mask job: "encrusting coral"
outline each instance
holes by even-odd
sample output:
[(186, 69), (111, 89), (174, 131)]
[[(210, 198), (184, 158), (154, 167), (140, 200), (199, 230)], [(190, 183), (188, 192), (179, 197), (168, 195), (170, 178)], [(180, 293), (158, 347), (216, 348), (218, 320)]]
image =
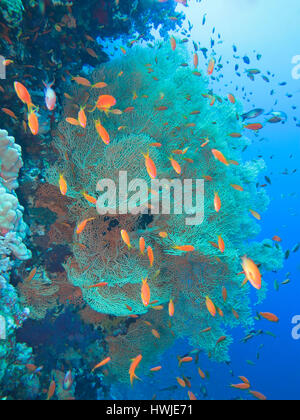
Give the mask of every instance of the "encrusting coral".
[(15, 144), (14, 138), (9, 136), (6, 130), (0, 130), (0, 211), (0, 240), (4, 241), (6, 246), (17, 259), (22, 260), (26, 260), (31, 258), (31, 253), (26, 247), (22, 241), (26, 236), (28, 232), (28, 228), (22, 219), (24, 208), (20, 205), (17, 197), (14, 191), (18, 186), (18, 177), (19, 171), (23, 164), (21, 156), (21, 149), (19, 145)]
[(1, 396), (5, 397), (5, 393), (21, 395), (23, 387), (18, 385), (27, 381), (27, 386), (23, 396), (28, 393), (27, 397), (33, 397), (30, 379), (25, 365), (32, 360), (32, 350), (24, 344), (16, 343), (15, 329), (22, 327), (23, 323), (29, 316), (29, 309), (22, 305), (16, 290), (10, 282), (10, 270), (21, 261), (31, 259), (31, 253), (23, 242), (29, 230), (22, 217), (24, 209), (19, 203), (14, 190), (18, 185), (17, 181), (19, 170), (22, 165), (21, 150), (15, 143), (13, 138), (8, 136), (6, 131), (0, 130), (0, 165), (1, 169), (0, 184), (0, 257), (1, 261), (0, 268), (0, 380)]
[[(190, 58), (183, 46), (178, 45), (175, 52), (167, 45), (159, 44), (154, 48), (133, 47), (122, 59), (116, 58), (98, 68), (91, 76), (91, 83), (106, 82), (100, 94), (112, 95), (116, 100), (116, 112), (92, 111), (99, 95), (99, 89), (68, 86), (70, 97), (82, 97), (88, 89), (87, 102), (74, 104), (69, 98), (65, 103), (66, 117), (77, 119), (79, 106), (85, 106), (87, 125), (85, 129), (62, 121), (58, 128), (59, 134), (54, 140), (60, 156), (55, 166), (48, 169), (48, 182), (58, 186), (59, 174), (63, 174), (68, 184), (67, 196), (74, 201), (69, 206), (69, 217), (78, 224), (88, 218), (93, 218), (81, 233), (73, 238), (73, 256), (66, 265), (69, 282), (82, 289), (84, 300), (97, 312), (123, 316), (150, 314), (149, 307), (145, 307), (141, 299), (141, 279), (147, 277), (154, 305), (164, 305), (164, 313), (171, 298), (176, 303), (171, 328), (176, 337), (187, 337), (192, 345), (199, 347), (218, 360), (226, 360), (231, 339), (224, 327), (243, 326), (246, 330), (252, 327), (249, 285), (242, 286), (244, 277), (237, 274), (241, 271), (241, 257), (246, 254), (259, 265), (262, 273), (280, 268), (283, 256), (281, 249), (247, 241), (256, 237), (260, 229), (259, 225), (249, 212), (249, 208), (262, 212), (268, 207), (268, 196), (256, 186), (259, 174), (265, 168), (262, 160), (243, 162), (242, 151), (250, 142), (245, 135), (235, 138), (228, 134), (243, 131), (242, 123), (236, 117), (242, 110), (239, 103), (232, 104), (208, 91), (208, 80), (189, 65)], [(152, 214), (150, 207), (146, 214), (98, 214), (94, 205), (83, 197), (83, 192), (98, 198), (96, 187), (99, 180), (107, 178), (118, 184), (120, 171), (126, 171), (129, 180), (138, 179), (146, 180), (150, 189), (150, 179), (145, 166), (145, 157), (147, 151), (155, 163), (159, 180), (205, 179), (204, 218), (202, 224), (186, 225), (187, 214)], [(147, 255), (140, 255), (139, 237), (144, 237), (147, 246), (151, 246), (154, 252), (154, 265), (150, 268)], [(95, 128), (95, 120), (99, 120), (110, 136), (110, 144), (104, 144)], [(207, 295), (214, 303), (219, 313), (214, 317), (207, 311), (206, 302)], [(121, 238), (121, 228), (128, 232), (133, 248), (128, 250)], [(212, 150), (221, 151), (227, 160), (226, 165), (214, 157)], [(221, 210), (216, 212), (213, 202), (217, 191), (221, 200)], [(190, 244), (195, 251), (187, 253), (173, 246)], [(150, 341), (142, 340), (135, 348), (144, 353)], [(180, 175), (175, 172), (170, 161), (171, 155), (181, 167)], [(225, 244), (223, 253), (217, 243), (221, 236)], [(91, 287), (101, 282), (107, 283), (106, 287)], [(225, 301), (222, 293), (225, 287), (228, 297)], [(162, 231), (168, 233), (162, 237), (158, 233)]]

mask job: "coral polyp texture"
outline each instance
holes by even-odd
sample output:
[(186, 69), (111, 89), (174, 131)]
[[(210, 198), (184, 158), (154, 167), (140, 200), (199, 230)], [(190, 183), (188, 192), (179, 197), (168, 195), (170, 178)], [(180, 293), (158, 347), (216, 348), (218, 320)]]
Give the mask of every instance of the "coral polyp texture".
[[(105, 81), (102, 89), (80, 86), (74, 83), (67, 85), (66, 90), (69, 95), (64, 104), (65, 118), (77, 119), (79, 108), (84, 107), (87, 118), (86, 129), (63, 120), (60, 124), (54, 142), (59, 155), (56, 165), (48, 168), (48, 182), (57, 186), (62, 173), (68, 185), (69, 218), (78, 225), (85, 219), (91, 219), (80, 234), (74, 233), (72, 248), (73, 254), (65, 266), (70, 283), (81, 288), (84, 299), (94, 311), (119, 316), (141, 315), (151, 322), (151, 314), (158, 314), (153, 306), (164, 306), (156, 330), (165, 329), (168, 322), (168, 302), (172, 299), (175, 305), (175, 313), (169, 326), (174, 336), (188, 338), (191, 343), (218, 360), (227, 360), (231, 339), (227, 329), (241, 325), (247, 330), (252, 327), (250, 292), (250, 284), (243, 285), (244, 277), (241, 273), (241, 257), (246, 255), (258, 264), (262, 273), (280, 268), (283, 257), (281, 249), (267, 242), (252, 242), (261, 229), (259, 225), (248, 209), (263, 213), (267, 208), (269, 200), (265, 192), (257, 187), (258, 177), (265, 167), (264, 160), (243, 161), (242, 150), (251, 142), (246, 136), (234, 137), (228, 134), (243, 132), (242, 122), (236, 116), (242, 112), (240, 103), (231, 104), (228, 99), (217, 96), (210, 90), (208, 77), (195, 70), (188, 52), (180, 43), (174, 52), (168, 42), (151, 48), (133, 47), (122, 59), (116, 58), (102, 65), (89, 77), (92, 85)], [(156, 165), (158, 178), (168, 180), (204, 180), (204, 218), (202, 224), (186, 225), (187, 214), (151, 214), (151, 205), (145, 214), (98, 214), (95, 205), (83, 197), (83, 192), (98, 199), (97, 183), (102, 179), (112, 179), (118, 187), (120, 171), (126, 171), (128, 180), (141, 179), (147, 181), (151, 196), (151, 181), (144, 163), (147, 152)], [(142, 324), (130, 327), (132, 331), (138, 331), (136, 339), (131, 340), (131, 356), (148, 351), (149, 340), (141, 338)], [(117, 104), (109, 110), (94, 109), (99, 95), (113, 95)], [(144, 307), (141, 297), (142, 278), (148, 278), (153, 304)], [(140, 236), (153, 249), (154, 262), (151, 268), (146, 251), (143, 256), (139, 249)], [(109, 135), (110, 143), (105, 145), (94, 126), (98, 119)], [(128, 249), (121, 237), (121, 229), (127, 230), (133, 248)], [(208, 296), (214, 304), (218, 313), (213, 317), (205, 305)], [(213, 201), (217, 192), (222, 202), (220, 211), (216, 212)], [(214, 148), (226, 157), (226, 164), (214, 158)], [(176, 160), (182, 169), (180, 175), (175, 172), (169, 157)], [(193, 245), (193, 252), (176, 249), (175, 246)], [(218, 246), (221, 237), (224, 241), (225, 250)], [(104, 287), (92, 287), (100, 283), (108, 283)], [(264, 281), (260, 298), (267, 286)], [(171, 195), (171, 205), (178, 198)], [(227, 300), (221, 293), (226, 288)], [(159, 235), (163, 231), (168, 235)]]
[(1, 261), (0, 268), (0, 378), (1, 398), (10, 393), (18, 397), (34, 397), (31, 387), (24, 386), (30, 378), (25, 365), (32, 361), (32, 350), (24, 344), (16, 343), (15, 331), (22, 326), (29, 314), (29, 308), (23, 306), (14, 287), (10, 282), (10, 271), (20, 263), (31, 258), (31, 252), (23, 242), (28, 232), (28, 228), (23, 219), (23, 208), (19, 203), (17, 196), (14, 190), (18, 185), (17, 179), (22, 163), (20, 146), (16, 145), (13, 137), (9, 137), (5, 130), (0, 130), (0, 165), (1, 169), (0, 178), (0, 257)]

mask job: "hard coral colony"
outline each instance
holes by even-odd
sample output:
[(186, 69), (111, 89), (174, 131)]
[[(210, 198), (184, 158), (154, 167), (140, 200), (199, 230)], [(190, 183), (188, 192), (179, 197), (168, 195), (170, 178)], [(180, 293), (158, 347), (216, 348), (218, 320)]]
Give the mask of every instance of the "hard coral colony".
[[(120, 48), (122, 54), (103, 64), (108, 57), (88, 33), (84, 17), (92, 14), (84, 5), (81, 19), (74, 19), (79, 6), (68, 1), (53, 1), (43, 2), (4, 1), (0, 8), (7, 25), (2, 26), (4, 37), (11, 47), (10, 28), (15, 30), (26, 14), (44, 16), (50, 8), (50, 29), (37, 30), (31, 48), (44, 49), (42, 37), (50, 33), (52, 49), (41, 55), (41, 66), (49, 72), (56, 66), (60, 81), (60, 89), (45, 81), (45, 105), (40, 102), (41, 94), (29, 83), (15, 76), (11, 97), (16, 98), (26, 118), (21, 125), (27, 137), (22, 150), (29, 154), (19, 196), (28, 206), (24, 209), (17, 197), (19, 171), (23, 165), (20, 148), (4, 129), (0, 131), (0, 395), (0, 399), (75, 399), (75, 394), (86, 397), (82, 380), (88, 380), (92, 385), (96, 375), (102, 380), (94, 399), (105, 399), (116, 380), (134, 386), (142, 372), (161, 370), (160, 358), (178, 339), (183, 338), (197, 350), (179, 358), (179, 367), (194, 360), (191, 355), (204, 351), (213, 361), (228, 362), (232, 328), (240, 326), (248, 333), (254, 325), (250, 294), (255, 288), (261, 301), (268, 287), (262, 278), (267, 271), (280, 269), (283, 258), (281, 247), (267, 240), (256, 242), (260, 227), (257, 221), (270, 202), (265, 190), (257, 188), (258, 179), (265, 166), (263, 159), (243, 161), (242, 152), (251, 142), (243, 133), (245, 127), (238, 117), (243, 111), (242, 106), (232, 94), (223, 99), (214, 95), (209, 87), (209, 78), (214, 72), (216, 60), (212, 57), (205, 74), (198, 71), (199, 57), (173, 36), (168, 40), (147, 45), (138, 45), (139, 38)], [(186, 214), (159, 214), (152, 212), (150, 201), (140, 202), (144, 213), (104, 212), (99, 181), (109, 178), (118, 188), (121, 173), (126, 173), (128, 180), (144, 180), (148, 187), (148, 198), (154, 195), (150, 180), (158, 179), (167, 181), (204, 180), (203, 222), (195, 225), (186, 225)], [(135, 30), (150, 39), (150, 16), (157, 10), (157, 28), (162, 17), (167, 23), (159, 29), (163, 37), (183, 19), (180, 13), (166, 16), (163, 2), (106, 2), (93, 1), (93, 25), (103, 30), (103, 38), (129, 32), (131, 22)], [(85, 76), (71, 76), (71, 71), (63, 69), (73, 61), (66, 52), (69, 46), (82, 65), (87, 56), (91, 65), (83, 73), (81, 64), (73, 66)], [(131, 201), (129, 196), (116, 198), (118, 206), (127, 206)], [(17, 124), (20, 120), (11, 109), (1, 108)], [(34, 346), (35, 356), (29, 345), (17, 343), (16, 332), (20, 329), (19, 337)], [(177, 377), (180, 387), (189, 386), (189, 379)], [(277, 323), (278, 318), (269, 313), (260, 316)], [(84, 32), (88, 47), (82, 42), (76, 27)], [(170, 195), (170, 208), (175, 207), (178, 197)], [(58, 52), (53, 43), (58, 38), (63, 46)], [(243, 382), (236, 389), (248, 389), (251, 385)], [(32, 168), (38, 159), (44, 162), (37, 168)], [(26, 246), (30, 234), (32, 253)], [(55, 13), (61, 18), (57, 23), (52, 20)], [(202, 379), (206, 376), (199, 367), (199, 374)], [(23, 218), (30, 223), (31, 234)], [(189, 399), (197, 399), (190, 390)], [(34, 67), (27, 64), (28, 73)], [(73, 44), (75, 37), (80, 48)], [(175, 1), (185, 6), (186, 1)]]

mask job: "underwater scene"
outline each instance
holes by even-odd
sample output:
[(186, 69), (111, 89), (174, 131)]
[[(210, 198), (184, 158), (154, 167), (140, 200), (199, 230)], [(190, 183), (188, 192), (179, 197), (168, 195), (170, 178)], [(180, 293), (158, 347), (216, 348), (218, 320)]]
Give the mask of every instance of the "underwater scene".
[[(142, 417), (140, 401), (186, 401), (191, 411), (195, 400), (300, 400), (300, 284), (299, 164), (300, 154), (300, 1), (288, 0), (286, 6), (279, 0), (0, 0), (0, 400), (109, 400), (107, 414), (131, 414), (131, 418)], [(173, 406), (156, 406), (154, 414), (187, 414)], [(122, 411), (122, 402), (135, 401), (128, 412)]]

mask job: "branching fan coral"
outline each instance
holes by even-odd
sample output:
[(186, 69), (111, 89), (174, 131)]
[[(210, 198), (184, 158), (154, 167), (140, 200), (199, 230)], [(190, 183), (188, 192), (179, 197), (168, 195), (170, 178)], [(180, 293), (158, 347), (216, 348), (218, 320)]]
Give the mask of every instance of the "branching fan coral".
[[(237, 117), (242, 111), (240, 105), (214, 95), (208, 88), (208, 79), (194, 69), (187, 51), (179, 44), (174, 52), (169, 45), (158, 44), (155, 48), (133, 47), (123, 60), (117, 58), (100, 66), (93, 74), (90, 87), (69, 85), (65, 107), (66, 119), (59, 126), (55, 144), (60, 156), (55, 166), (48, 169), (48, 182), (58, 186), (59, 174), (63, 174), (68, 186), (67, 196), (73, 200), (69, 207), (70, 220), (78, 224), (86, 219), (91, 219), (80, 234), (73, 233), (73, 257), (65, 264), (69, 281), (82, 289), (83, 297), (93, 310), (117, 316), (146, 315), (149, 321), (154, 310), (144, 306), (141, 297), (141, 278), (148, 278), (153, 305), (164, 305), (161, 328), (167, 327), (167, 303), (172, 299), (175, 304), (175, 313), (169, 326), (176, 337), (187, 337), (192, 345), (199, 347), (218, 360), (226, 360), (228, 347), (231, 341), (224, 327), (242, 325), (247, 329), (252, 325), (249, 293), (251, 285), (242, 286), (244, 277), (241, 273), (241, 257), (245, 254), (259, 265), (262, 273), (280, 268), (282, 260), (282, 251), (268, 243), (248, 243), (261, 230), (248, 209), (264, 212), (268, 204), (266, 193), (256, 187), (258, 176), (265, 166), (262, 160), (242, 162), (242, 149), (251, 142), (244, 136), (230, 136), (231, 133), (242, 133), (243, 127)], [(93, 203), (84, 197), (83, 192), (97, 199), (96, 185), (100, 179), (110, 178), (118, 185), (119, 171), (127, 171), (128, 180), (145, 179), (151, 189), (144, 156), (147, 152), (156, 165), (158, 179), (205, 179), (204, 220), (200, 225), (185, 225), (186, 214), (151, 214), (151, 206), (145, 214), (117, 214), (99, 215)], [(140, 322), (134, 320), (130, 330), (139, 332), (125, 338), (137, 351), (131, 350), (130, 357), (145, 351), (149, 340), (139, 337), (143, 334)], [(115, 110), (93, 109), (100, 93), (116, 98)], [(146, 247), (151, 246), (154, 252), (154, 265), (150, 268), (147, 255), (142, 255), (139, 249), (139, 237), (145, 238)], [(98, 119), (109, 135), (111, 141), (106, 145), (101, 139), (94, 123)], [(87, 125), (84, 129), (76, 122), (80, 106), (87, 116)], [(133, 249), (128, 249), (121, 239), (121, 229), (128, 231)], [(205, 303), (208, 296), (217, 309), (216, 317), (210, 314)], [(214, 200), (217, 192), (221, 201), (221, 211), (215, 211)], [(193, 245), (193, 252), (176, 249), (175, 245)], [(213, 150), (223, 153), (226, 165), (215, 158)], [(180, 165), (181, 174), (175, 172), (171, 157)], [(85, 98), (84, 102), (74, 103), (73, 98)], [(101, 90), (91, 87), (103, 81)], [(103, 287), (93, 287), (101, 282), (108, 283)], [(110, 339), (111, 348), (117, 339)], [(220, 238), (226, 246), (220, 246)]]

